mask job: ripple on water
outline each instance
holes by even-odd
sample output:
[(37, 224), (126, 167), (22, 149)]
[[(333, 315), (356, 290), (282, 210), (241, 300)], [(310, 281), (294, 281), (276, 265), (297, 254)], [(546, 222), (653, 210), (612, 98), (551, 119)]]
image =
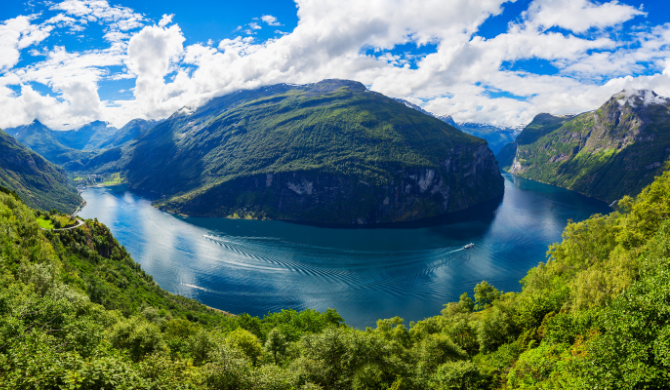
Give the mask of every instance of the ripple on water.
[[(581, 220), (594, 213), (606, 213), (610, 210), (605, 204), (566, 190), (505, 175), (505, 196), (500, 204), (473, 209), (440, 223), (408, 229), (336, 229), (269, 221), (186, 218), (179, 218), (152, 208), (148, 195), (129, 191), (122, 187), (85, 189), (83, 195), (88, 204), (79, 214), (87, 218), (97, 218), (109, 226), (117, 238), (162, 287), (169, 291), (197, 299), (210, 306), (232, 312), (246, 312), (256, 315), (287, 308), (338, 309), (348, 323), (358, 327), (373, 326), (376, 319), (398, 315), (408, 320), (418, 320), (438, 313), (444, 303), (455, 300), (463, 292), (471, 292), (475, 284), (485, 279), (506, 292), (520, 289), (519, 281), (531, 267), (544, 260), (547, 246), (560, 239), (562, 230), (568, 219)], [(475, 248), (464, 250), (463, 246), (472, 241)]]

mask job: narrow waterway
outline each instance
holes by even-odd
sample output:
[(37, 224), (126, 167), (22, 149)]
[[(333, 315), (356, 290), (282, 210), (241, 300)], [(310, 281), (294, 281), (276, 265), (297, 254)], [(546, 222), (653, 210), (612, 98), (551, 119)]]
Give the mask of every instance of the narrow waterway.
[[(105, 188), (87, 188), (82, 195), (87, 203), (79, 215), (86, 218), (96, 218), (110, 227), (114, 235), (165, 290), (199, 300), (210, 306), (235, 313), (247, 312), (255, 316), (286, 308), (337, 309), (349, 324), (357, 327), (374, 326), (376, 319), (397, 316), (413, 322), (439, 313), (444, 303), (455, 300), (464, 292), (471, 293), (474, 286), (484, 279), (504, 291), (520, 291), (519, 281), (529, 269), (546, 260), (547, 246), (559, 240), (568, 219), (582, 220), (595, 213), (607, 213), (611, 211), (606, 204), (567, 190), (519, 178), (505, 174), (505, 197), (499, 202), (472, 209), (436, 224), (420, 227), (388, 229), (334, 229), (280, 222), (176, 217), (153, 208), (150, 196), (130, 191), (121, 186)], [(473, 242), (475, 248), (464, 250), (464, 245)]]

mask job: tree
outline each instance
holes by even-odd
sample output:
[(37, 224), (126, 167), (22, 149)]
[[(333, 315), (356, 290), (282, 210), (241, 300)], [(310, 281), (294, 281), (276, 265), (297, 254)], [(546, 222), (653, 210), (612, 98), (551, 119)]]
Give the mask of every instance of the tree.
[(479, 284), (474, 287), (476, 304), (474, 307), (475, 310), (482, 310), (488, 307), (490, 307), (492, 302), (496, 300), (500, 297), (500, 292), (486, 281), (483, 281)]
[(280, 356), (285, 354), (287, 346), (286, 340), (283, 334), (276, 327), (269, 332), (267, 336), (267, 340), (265, 344), (265, 349), (273, 355), (274, 362), (277, 363), (278, 361), (278, 355)]

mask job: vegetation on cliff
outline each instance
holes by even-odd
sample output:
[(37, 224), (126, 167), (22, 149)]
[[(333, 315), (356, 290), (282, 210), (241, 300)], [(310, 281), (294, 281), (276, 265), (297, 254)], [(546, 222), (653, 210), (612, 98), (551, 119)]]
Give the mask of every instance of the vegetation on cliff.
[(651, 91), (625, 91), (612, 97), (596, 111), (584, 113), (572, 118), (555, 117), (545, 114), (540, 115), (523, 131), (514, 144), (506, 146), (497, 156), (500, 165), (506, 170), (519, 176), (568, 188), (608, 202), (617, 200), (624, 196), (637, 194), (661, 172), (663, 163), (670, 155), (670, 99), (661, 98)]
[(0, 185), (16, 193), (24, 202), (32, 207), (44, 210), (58, 209), (67, 212), (73, 212), (83, 201), (64, 169), (52, 164), (39, 155), (20, 144), (5, 132), (0, 129)]
[(0, 193), (0, 388), (5, 389), (299, 389), (363, 389), (592, 388), (613, 389), (664, 388), (668, 381), (670, 330), (670, 173), (665, 173), (634, 199), (626, 196), (620, 203), (620, 211), (567, 225), (561, 242), (549, 247), (548, 261), (529, 271), (519, 293), (502, 293), (486, 282), (477, 285), (472, 298), (464, 293), (458, 302), (446, 304), (440, 315), (404, 326), (401, 318), (379, 320), (375, 329), (356, 330), (346, 326), (336, 312), (284, 311), (259, 318), (246, 315), (231, 316), (161, 290), (101, 223), (91, 220), (75, 230), (54, 232), (39, 230), (35, 213), (10, 194)]
[[(196, 110), (182, 109), (126, 147), (113, 149), (83, 164), (78, 170), (99, 173), (120, 172), (130, 185), (164, 194), (168, 198), (160, 205), (171, 211), (190, 215), (225, 216), (236, 214), (260, 218), (277, 218), (339, 223), (384, 222), (431, 217), (465, 208), (501, 196), (504, 183), (484, 140), (468, 135), (435, 118), (412, 109), (388, 97), (369, 91), (360, 83), (343, 80), (326, 80), (318, 83), (300, 86), (278, 85), (234, 93), (215, 99)], [(284, 181), (270, 179), (267, 175), (280, 175)], [(296, 214), (296, 210), (314, 211), (310, 214)], [(298, 179), (288, 180), (287, 175), (295, 175)], [(321, 212), (334, 209), (338, 212)]]

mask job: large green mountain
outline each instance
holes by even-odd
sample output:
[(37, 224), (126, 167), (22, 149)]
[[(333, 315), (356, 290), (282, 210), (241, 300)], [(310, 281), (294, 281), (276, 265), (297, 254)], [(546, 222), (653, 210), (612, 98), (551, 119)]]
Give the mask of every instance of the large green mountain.
[(68, 177), (63, 168), (51, 164), (42, 157), (19, 143), (5, 132), (0, 129), (0, 185), (16, 192), (24, 202), (32, 207), (45, 210), (56, 209), (65, 212), (72, 212), (83, 202), (72, 182)]
[(184, 108), (124, 148), (114, 148), (86, 162), (78, 169), (101, 173), (118, 172), (134, 187), (155, 191), (168, 197), (158, 205), (167, 211), (196, 216), (231, 216), (281, 219), (340, 224), (365, 224), (417, 220), (463, 209), (502, 196), (503, 183), (494, 158), (484, 140), (467, 135), (437, 119), (419, 112), (380, 94), (369, 91), (360, 83), (342, 80), (326, 80), (319, 83), (301, 86), (279, 85), (234, 93), (215, 99), (196, 110)]
[(663, 162), (670, 156), (670, 99), (660, 97), (651, 91), (625, 91), (615, 95), (597, 110), (572, 117), (556, 117), (546, 114), (538, 115), (513, 144), (507, 146), (496, 156), (503, 169), (519, 176), (568, 188), (608, 202), (616, 201), (623, 196), (637, 194), (661, 172)]

